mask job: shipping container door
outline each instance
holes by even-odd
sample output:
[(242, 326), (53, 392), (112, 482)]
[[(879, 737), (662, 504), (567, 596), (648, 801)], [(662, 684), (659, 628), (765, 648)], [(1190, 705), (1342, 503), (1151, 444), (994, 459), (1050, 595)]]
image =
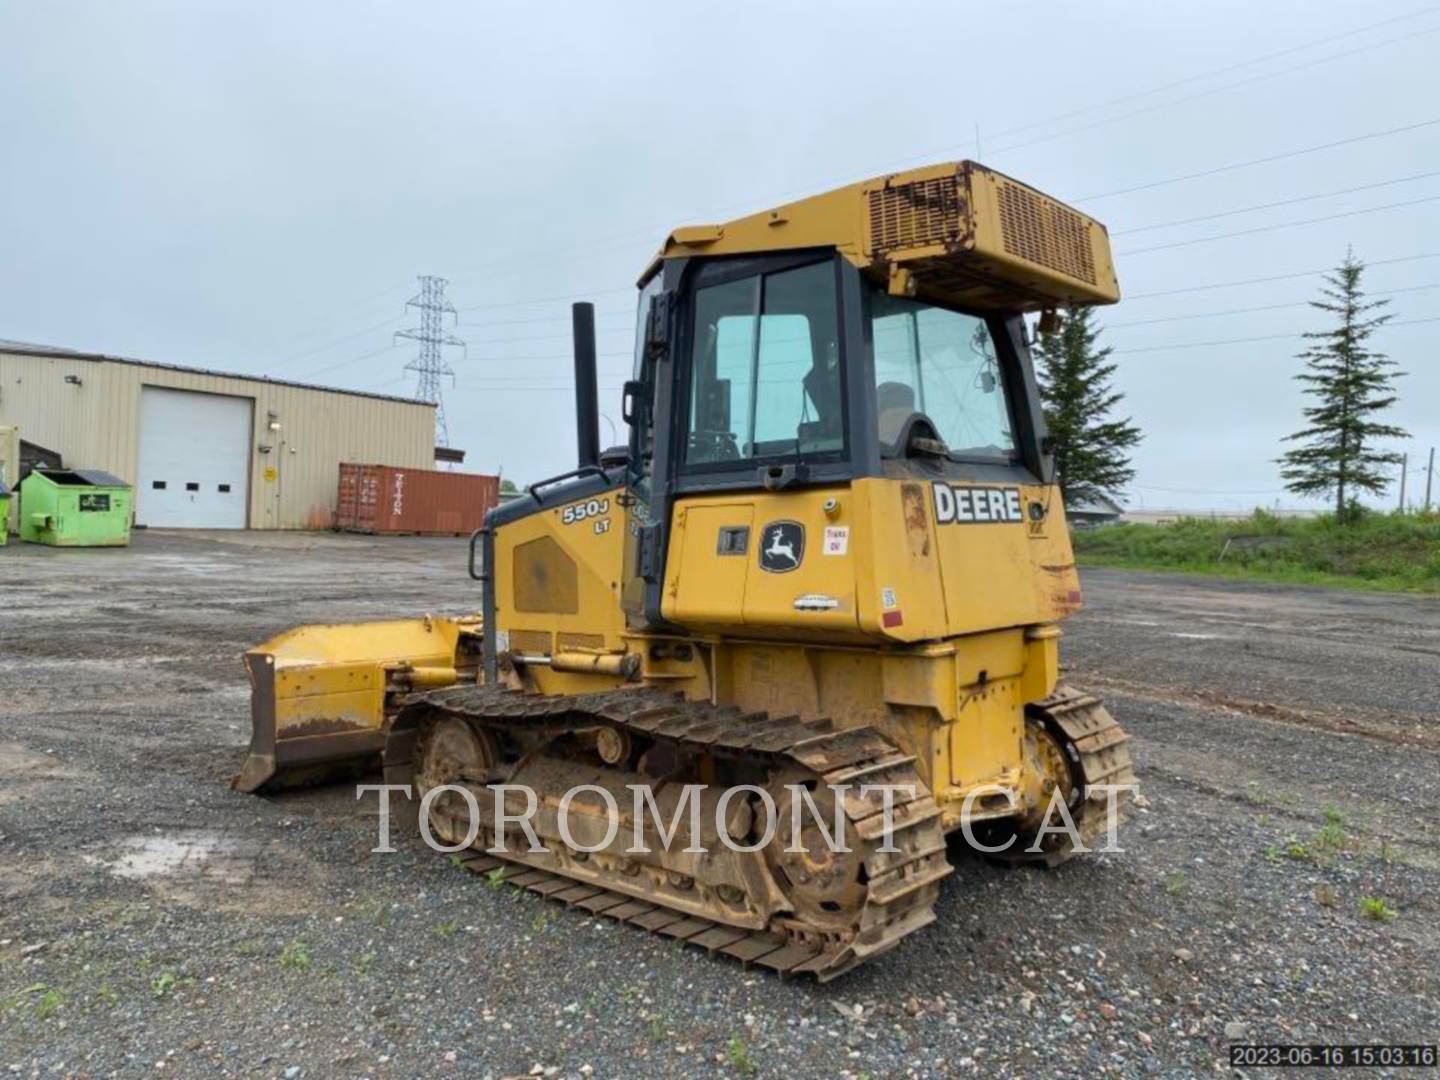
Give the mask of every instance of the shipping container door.
[(146, 386), (142, 388), (139, 469), (136, 487), (136, 523), (153, 527), (235, 529), (246, 528), (253, 399)]

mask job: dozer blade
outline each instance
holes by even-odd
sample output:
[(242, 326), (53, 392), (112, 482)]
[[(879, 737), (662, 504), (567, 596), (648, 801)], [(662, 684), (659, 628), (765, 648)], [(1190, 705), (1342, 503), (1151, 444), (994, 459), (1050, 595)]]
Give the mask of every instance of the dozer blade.
[(384, 747), (389, 692), (436, 688), (455, 684), (478, 655), (479, 620), (424, 617), (420, 619), (370, 623), (305, 626), (286, 631), (244, 654), (252, 688), (252, 736), (249, 754), (232, 787), (243, 792), (339, 778), (374, 764)]

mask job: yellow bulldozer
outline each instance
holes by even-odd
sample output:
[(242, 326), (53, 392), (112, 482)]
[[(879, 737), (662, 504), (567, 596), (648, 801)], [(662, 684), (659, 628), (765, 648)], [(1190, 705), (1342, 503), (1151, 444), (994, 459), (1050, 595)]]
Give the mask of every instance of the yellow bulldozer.
[[(600, 453), (592, 307), (574, 306), (578, 465), (492, 511), (470, 545), (470, 574), (481, 582), (479, 616), (298, 628), (248, 652), (255, 734), (237, 788), (250, 792), (354, 765), (383, 764), (386, 783), (412, 785), (425, 833), (491, 877), (779, 973), (837, 976), (931, 922), (954, 831), (1004, 858), (1055, 865), (1099, 838), (1134, 778), (1126, 736), (1097, 699), (1059, 682), (1060, 621), (1080, 607), (1079, 584), (1031, 360), (1027, 313), (1048, 333), (1066, 308), (1116, 302), (1119, 290), (1104, 226), (1022, 183), (968, 160), (884, 176), (725, 223), (675, 229), (640, 279), (633, 377), (623, 389), (628, 445)], [(687, 798), (702, 835), (674, 838)]]

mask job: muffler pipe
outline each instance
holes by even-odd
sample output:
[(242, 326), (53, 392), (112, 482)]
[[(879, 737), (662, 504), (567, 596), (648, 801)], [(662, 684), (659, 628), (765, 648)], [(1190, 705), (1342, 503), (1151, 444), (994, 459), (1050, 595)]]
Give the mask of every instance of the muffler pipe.
[(594, 305), (588, 302), (577, 302), (572, 305), (578, 465), (582, 468), (589, 466), (598, 467), (600, 460), (599, 426)]

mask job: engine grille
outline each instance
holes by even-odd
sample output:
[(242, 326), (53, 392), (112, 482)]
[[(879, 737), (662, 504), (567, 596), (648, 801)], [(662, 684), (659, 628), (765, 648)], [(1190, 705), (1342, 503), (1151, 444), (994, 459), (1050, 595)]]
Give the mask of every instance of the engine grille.
[(889, 186), (869, 192), (869, 220), (872, 251), (878, 253), (896, 249), (918, 247), (959, 240), (961, 231), (961, 205), (957, 177), (952, 175)]
[(1010, 254), (1091, 284), (1096, 284), (1095, 266), (1089, 235), (1084, 219), (1078, 214), (1015, 184), (1001, 181), (998, 191), (1002, 238), (1005, 250)]

